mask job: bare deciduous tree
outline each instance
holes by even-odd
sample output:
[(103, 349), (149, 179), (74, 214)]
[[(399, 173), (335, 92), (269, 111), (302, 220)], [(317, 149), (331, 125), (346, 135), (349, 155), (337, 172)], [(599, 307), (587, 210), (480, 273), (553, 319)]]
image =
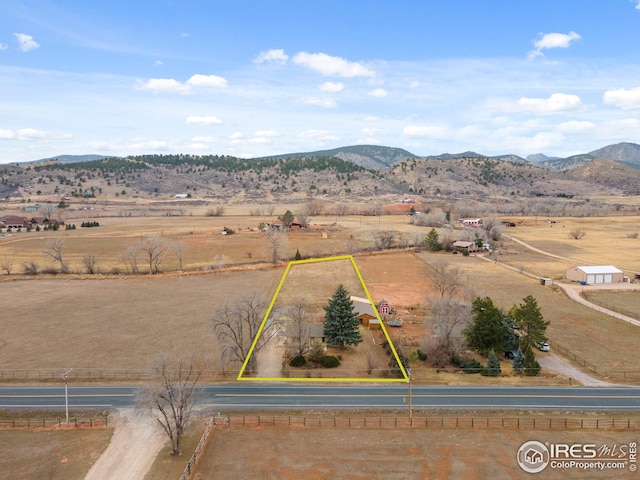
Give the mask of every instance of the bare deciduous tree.
[(196, 387), (202, 372), (196, 366), (193, 356), (187, 359), (181, 358), (174, 361), (167, 354), (153, 361), (151, 368), (153, 376), (157, 378), (158, 384), (143, 389), (138, 400), (140, 407), (151, 410), (160, 425), (170, 440), (171, 446), (171, 455), (181, 454), (181, 441), (190, 423), (194, 408)]
[(308, 303), (306, 299), (299, 297), (293, 300), (288, 307), (286, 312), (286, 316), (289, 321), (287, 326), (285, 327), (294, 349), (294, 355), (304, 355), (310, 349), (310, 326), (306, 319), (306, 314), (308, 307)]
[(471, 320), (471, 305), (451, 297), (435, 299), (431, 301), (431, 312), (434, 322), (436, 330), (436, 340), (438, 344), (443, 347), (452, 355), (456, 355), (460, 353), (464, 346), (464, 339), (462, 332)]
[(482, 226), (486, 233), (486, 238), (493, 241), (497, 241), (501, 238), (503, 231), (503, 226), (499, 219), (496, 215), (490, 215), (483, 219), (483, 224)]
[(321, 201), (316, 200), (312, 200), (306, 203), (302, 213), (309, 217), (321, 215), (324, 208), (324, 206)]
[(205, 214), (207, 216), (211, 216), (216, 217), (223, 216), (225, 212), (225, 208), (224, 205), (217, 205), (213, 207), (208, 209)]
[(38, 274), (39, 272), (39, 268), (37, 264), (33, 261), (28, 261), (30, 262), (24, 262), (23, 265), (23, 273), (26, 275), (30, 275), (34, 276)]
[(450, 267), (447, 263), (440, 261), (435, 261), (429, 265), (423, 270), (425, 275), (431, 282), (438, 292), (441, 299), (454, 297), (461, 287), (462, 273), (456, 268)]
[(131, 273), (135, 275), (139, 274), (138, 259), (138, 255), (140, 251), (140, 245), (131, 245), (126, 248), (122, 253), (121, 251), (120, 257), (125, 266), (127, 273)]
[(47, 243), (47, 249), (43, 252), (52, 258), (52, 260), (60, 264), (60, 269), (62, 273), (68, 273), (69, 271), (68, 265), (64, 259), (63, 255), (64, 251), (64, 246), (65, 242), (64, 239), (55, 239), (57, 240), (52, 240)]
[(377, 231), (373, 233), (374, 241), (374, 245), (377, 250), (382, 250), (389, 249), (393, 246), (395, 238), (395, 232), (391, 231)]
[(569, 233), (569, 238), (577, 240), (581, 239), (586, 235), (586, 231), (582, 228), (573, 228)]
[(167, 242), (161, 237), (154, 235), (148, 237), (141, 243), (140, 250), (144, 252), (146, 260), (148, 261), (149, 269), (149, 274), (154, 274), (159, 272), (159, 266), (164, 260), (169, 249)]
[(183, 261), (184, 253), (187, 248), (187, 246), (184, 242), (180, 241), (176, 241), (178, 242), (173, 243), (171, 247), (174, 252), (175, 252), (178, 262), (180, 271), (183, 271)]
[[(222, 345), (222, 360), (230, 362), (244, 362), (261, 325), (267, 304), (256, 291), (243, 296), (234, 298), (223, 307), (217, 310), (212, 314), (211, 319), (213, 332)], [(269, 341), (278, 333), (278, 323), (270, 319), (264, 327), (252, 355), (247, 364), (247, 371), (255, 371), (256, 361), (256, 354), (269, 343)]]
[(52, 218), (57, 209), (57, 207), (53, 205), (46, 205), (42, 207), (41, 211), (44, 217), (49, 222)]
[(344, 203), (339, 203), (335, 205), (334, 210), (334, 214), (337, 216), (345, 216), (349, 212), (349, 208), (348, 204)]
[(97, 263), (96, 256), (92, 254), (87, 254), (83, 256), (83, 264), (87, 273), (89, 274), (93, 274), (97, 273)]
[(274, 229), (267, 229), (263, 234), (267, 241), (267, 248), (270, 260), (274, 265), (278, 264), (283, 254), (284, 249), (286, 245), (286, 235), (282, 231)]
[(0, 264), (0, 268), (5, 271), (7, 275), (11, 275), (13, 268), (13, 262), (11, 258), (3, 258), (2, 262)]

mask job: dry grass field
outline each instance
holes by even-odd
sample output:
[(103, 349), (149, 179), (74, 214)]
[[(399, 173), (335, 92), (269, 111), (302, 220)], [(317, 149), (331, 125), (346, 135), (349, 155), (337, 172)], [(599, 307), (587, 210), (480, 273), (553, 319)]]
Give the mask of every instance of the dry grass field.
[[(365, 429), (282, 427), (234, 427), (214, 430), (195, 472), (194, 479), (223, 478), (231, 480), (252, 478), (285, 480), (305, 478), (309, 480), (360, 479), (396, 479), (401, 480), (448, 479), (531, 478), (517, 464), (516, 457), (519, 447), (526, 441), (585, 443), (618, 445), (638, 440), (638, 431), (530, 430), (482, 428), (437, 429)], [(637, 472), (564, 469), (547, 469), (539, 474), (541, 478), (556, 479), (572, 478), (589, 479), (614, 478), (618, 479), (637, 478)]]
[(7, 480), (21, 480), (44, 479), (59, 480), (82, 479), (93, 464), (107, 447), (113, 432), (111, 429), (82, 430), (58, 430), (54, 429), (36, 430), (0, 430), (0, 478)]
[[(19, 307), (3, 310), (0, 346), (0, 370), (74, 368), (145, 369), (152, 357), (164, 352), (193, 352), (216, 361), (220, 354), (210, 329), (210, 319), (217, 309), (237, 294), (257, 289), (269, 301), (284, 271), (261, 262), (268, 258), (264, 238), (253, 228), (267, 217), (244, 216), (248, 206), (231, 208), (233, 214), (220, 217), (191, 216), (169, 217), (111, 217), (100, 219), (102, 227), (72, 231), (20, 234), (0, 239), (0, 261), (12, 259), (17, 270), (22, 260), (31, 259), (54, 266), (43, 254), (48, 239), (63, 237), (72, 271), (80, 268), (80, 260), (86, 252), (95, 252), (101, 269), (122, 268), (118, 252), (149, 234), (163, 235), (171, 240), (180, 239), (186, 243), (185, 262), (191, 272), (156, 275), (68, 275), (25, 277), (16, 272), (1, 275), (0, 302)], [(553, 225), (540, 218), (516, 217), (518, 227), (506, 229), (508, 235), (557, 257), (546, 256), (506, 237), (496, 245), (498, 263), (472, 257), (439, 253), (404, 251), (356, 256), (357, 265), (374, 300), (387, 299), (404, 317), (406, 328), (389, 330), (396, 342), (411, 345), (422, 329), (433, 334), (432, 327), (416, 305), (423, 304), (431, 288), (421, 271), (432, 261), (444, 261), (463, 272), (465, 286), (477, 295), (488, 296), (506, 310), (530, 294), (536, 298), (546, 319), (552, 321), (548, 331), (551, 341), (605, 371), (622, 370), (640, 372), (640, 360), (635, 354), (640, 336), (637, 328), (573, 303), (554, 287), (543, 287), (533, 279), (504, 268), (503, 264), (558, 280), (566, 269), (577, 264), (614, 264), (629, 274), (640, 270), (640, 240), (630, 236), (639, 224), (638, 217), (560, 218)], [(287, 251), (291, 257), (298, 248), (303, 255), (326, 256), (372, 246), (374, 231), (385, 229), (396, 232), (396, 238), (423, 235), (430, 229), (411, 225), (404, 214), (375, 217), (346, 216), (336, 217), (315, 217), (312, 222), (318, 228), (289, 234)], [(285, 306), (287, 299), (303, 295), (319, 308), (333, 292), (336, 281), (347, 282), (355, 295), (363, 295), (352, 277), (344, 274), (342, 265), (327, 263), (306, 265), (307, 271), (293, 269), (277, 307)], [(203, 269), (218, 254), (237, 267), (227, 272)], [(587, 234), (580, 240), (569, 239), (568, 230), (583, 227)], [(240, 231), (230, 236), (219, 235), (224, 225)], [(175, 259), (166, 258), (166, 270), (173, 270)], [(329, 230), (328, 238), (322, 238), (321, 230)], [(636, 301), (631, 293), (630, 306)]]

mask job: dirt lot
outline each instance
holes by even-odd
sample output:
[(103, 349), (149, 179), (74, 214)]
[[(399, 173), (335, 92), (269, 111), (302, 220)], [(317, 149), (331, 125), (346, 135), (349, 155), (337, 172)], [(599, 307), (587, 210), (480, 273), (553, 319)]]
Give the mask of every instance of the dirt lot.
[[(360, 479), (451, 479), (455, 478), (474, 479), (530, 478), (532, 475), (521, 470), (516, 460), (518, 449), (526, 441), (606, 444), (610, 446), (639, 441), (640, 435), (638, 431), (571, 430), (567, 431), (494, 429), (475, 428), (443, 429), (363, 429), (284, 427), (250, 427), (219, 428), (214, 430), (196, 471), (194, 479), (223, 478), (228, 480), (254, 478), (279, 480), (304, 478), (309, 480)], [(538, 476), (545, 479), (584, 478), (637, 478), (637, 474), (627, 470), (606, 472), (593, 470), (555, 469), (548, 468)], [(248, 448), (237, 448), (243, 444)]]
[(113, 431), (112, 429), (81, 430), (63, 430), (49, 429), (24, 431), (8, 430), (0, 430), (0, 478), (7, 480), (58, 479), (63, 480), (83, 478), (108, 445)]

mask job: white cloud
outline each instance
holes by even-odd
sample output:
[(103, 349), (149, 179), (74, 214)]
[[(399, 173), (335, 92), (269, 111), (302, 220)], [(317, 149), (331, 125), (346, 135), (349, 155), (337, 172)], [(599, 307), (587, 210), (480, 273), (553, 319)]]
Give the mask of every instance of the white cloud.
[(317, 53), (299, 52), (293, 59), (295, 64), (309, 68), (326, 76), (337, 76), (350, 78), (357, 77), (375, 77), (376, 72), (356, 62), (350, 62), (340, 57), (331, 56), (324, 53)]
[(53, 140), (67, 140), (73, 138), (72, 134), (60, 133), (52, 133), (48, 131), (31, 128), (23, 128), (15, 131), (4, 129), (0, 129), (0, 140), (10, 140), (33, 141), (43, 141), (47, 142)]
[(0, 43), (0, 51), (8, 49), (8, 45), (6, 44)]
[(307, 97), (302, 99), (302, 103), (309, 105), (313, 105), (318, 106), (325, 108), (333, 108), (337, 107), (337, 103), (332, 99), (313, 97)]
[(403, 130), (403, 134), (412, 137), (447, 138), (447, 130), (445, 127), (434, 125), (408, 125)]
[(569, 122), (564, 122), (558, 125), (558, 129), (560, 132), (573, 134), (577, 133), (578, 134), (587, 133), (591, 132), (595, 130), (595, 123), (588, 121), (567, 121)]
[(270, 49), (272, 50), (262, 51), (252, 62), (259, 64), (266, 63), (285, 64), (289, 58), (283, 49)]
[(164, 62), (160, 60), (157, 60), (153, 63), (157, 66), (161, 66), (164, 65)]
[(607, 104), (613, 105), (626, 110), (640, 108), (640, 87), (636, 87), (631, 89), (621, 89), (605, 91), (603, 99), (604, 103)]
[(640, 10), (640, 0), (637, 0), (637, 3), (635, 8), (639, 10)]
[(14, 33), (18, 46), (19, 50), (23, 52), (27, 52), (38, 48), (41, 46), (37, 42), (33, 40), (33, 36), (21, 33)]
[(254, 133), (255, 138), (256, 137), (274, 137), (278, 136), (278, 135), (277, 131), (273, 130), (259, 130)]
[(554, 93), (548, 98), (535, 98), (523, 97), (518, 100), (516, 106), (514, 107), (515, 111), (526, 112), (538, 114), (550, 114), (574, 111), (582, 109), (584, 105), (578, 96), (570, 94)]
[(326, 82), (319, 86), (320, 90), (324, 92), (333, 93), (339, 92), (343, 90), (344, 86), (341, 82)]
[(381, 88), (378, 88), (368, 92), (368, 95), (373, 97), (382, 98), (387, 96), (387, 92), (385, 89)]
[(133, 150), (147, 153), (155, 151), (166, 151), (170, 150), (170, 145), (168, 142), (160, 140), (149, 140), (147, 141), (142, 141), (133, 143), (128, 145), (127, 147)]
[(190, 140), (194, 143), (201, 144), (212, 143), (217, 142), (215, 138), (211, 136), (196, 136)]
[(244, 134), (240, 132), (235, 132), (228, 137), (233, 140), (235, 139), (239, 139), (245, 136), (244, 135)]
[(530, 51), (528, 55), (530, 59), (544, 55), (542, 51), (545, 49), (558, 48), (568, 48), (572, 42), (581, 39), (581, 36), (575, 32), (572, 31), (567, 34), (556, 33), (542, 34), (538, 40), (534, 41), (534, 50)]
[(331, 135), (328, 131), (324, 130), (313, 129), (298, 133), (298, 137), (303, 138), (310, 138), (324, 140), (337, 140), (338, 137)]
[(376, 122), (380, 120), (380, 118), (376, 116), (372, 115), (368, 115), (364, 117), (363, 118), (362, 120), (366, 122)]
[(189, 78), (187, 82), (187, 85), (195, 87), (212, 88), (223, 88), (227, 87), (228, 83), (226, 79), (222, 77), (214, 75), (209, 75), (195, 74)]
[(186, 94), (190, 92), (190, 87), (174, 79), (160, 79), (152, 78), (143, 83), (140, 83), (138, 88), (142, 90), (148, 90), (157, 93), (173, 93)]
[(138, 84), (138, 88), (142, 90), (148, 90), (157, 93), (170, 93), (187, 94), (192, 93), (194, 88), (210, 88), (219, 89), (227, 87), (228, 81), (222, 77), (214, 75), (210, 75), (194, 74), (184, 83), (174, 79), (153, 78)]
[(376, 128), (363, 128), (362, 131), (365, 135), (374, 136), (384, 135), (388, 133), (388, 131), (384, 129)]
[(186, 124), (214, 125), (218, 125), (223, 123), (221, 120), (214, 116), (188, 116), (186, 119)]

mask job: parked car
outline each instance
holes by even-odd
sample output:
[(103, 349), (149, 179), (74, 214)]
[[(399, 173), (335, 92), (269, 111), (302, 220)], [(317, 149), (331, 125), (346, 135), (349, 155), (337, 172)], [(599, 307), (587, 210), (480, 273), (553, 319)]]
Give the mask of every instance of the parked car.
[(549, 343), (545, 342), (540, 342), (536, 344), (536, 347), (541, 351), (546, 352), (550, 351), (550, 347)]

